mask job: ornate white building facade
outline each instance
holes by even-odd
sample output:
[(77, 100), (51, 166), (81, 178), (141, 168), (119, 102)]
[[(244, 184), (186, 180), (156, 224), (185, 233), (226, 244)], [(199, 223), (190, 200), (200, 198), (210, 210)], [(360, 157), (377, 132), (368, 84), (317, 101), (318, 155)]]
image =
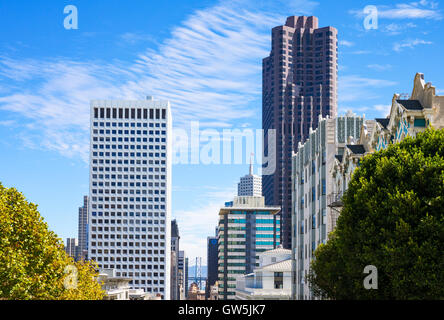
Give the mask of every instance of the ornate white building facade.
[(359, 138), (361, 125), (364, 119), (349, 112), (344, 116), (334, 118), (320, 119), (317, 129), (310, 131), (309, 139), (305, 143), (298, 146), (298, 152), (292, 156), (292, 226), (293, 274), (295, 278), (293, 289), (293, 295), (298, 299), (311, 299), (312, 297), (308, 284), (305, 279), (308, 274), (315, 249), (322, 243), (326, 243), (329, 234), (334, 228), (338, 213), (336, 209), (328, 206), (334, 199), (330, 199), (333, 192), (333, 180), (332, 173), (335, 157), (344, 153), (347, 142), (347, 137)]
[[(424, 131), (427, 127), (432, 126), (437, 129), (444, 128), (444, 96), (437, 96), (435, 87), (430, 83), (425, 83), (423, 74), (417, 73), (414, 79), (414, 85), (411, 96), (407, 99), (398, 94), (394, 94), (390, 112), (387, 118), (379, 118), (372, 120), (362, 120), (357, 129), (358, 133), (345, 129), (346, 140), (338, 118), (321, 120), (318, 129), (312, 132), (307, 142), (298, 148), (298, 153), (293, 156), (292, 178), (293, 202), (292, 214), (293, 218), (293, 266), (295, 281), (293, 294), (296, 299), (313, 299), (312, 294), (304, 277), (308, 274), (314, 251), (320, 243), (325, 243), (328, 239), (328, 234), (334, 229), (342, 207), (342, 196), (347, 189), (353, 173), (360, 164), (361, 159), (368, 154), (384, 149), (390, 144), (400, 142), (407, 136), (415, 137), (418, 132)], [(348, 124), (351, 120), (345, 120)]]
[(417, 73), (414, 79), (414, 85), (411, 96), (407, 99), (401, 99), (401, 94), (394, 94), (390, 112), (388, 118), (378, 118), (374, 120), (368, 120), (362, 125), (359, 141), (349, 141), (343, 157), (336, 157), (333, 173), (335, 180), (334, 192), (339, 199), (346, 189), (354, 171), (359, 164), (361, 158), (366, 155), (387, 148), (389, 144), (400, 142), (407, 136), (415, 137), (418, 132), (424, 131), (427, 127), (431, 126), (437, 129), (444, 128), (444, 96), (437, 96), (435, 87), (430, 83), (426, 83), (423, 74)]

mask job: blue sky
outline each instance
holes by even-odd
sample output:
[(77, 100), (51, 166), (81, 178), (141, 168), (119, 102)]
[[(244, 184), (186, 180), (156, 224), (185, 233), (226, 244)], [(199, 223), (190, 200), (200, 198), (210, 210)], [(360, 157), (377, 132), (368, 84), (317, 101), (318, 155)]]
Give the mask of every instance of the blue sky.
[[(371, 1), (215, 1), (177, 0), (151, 1), (147, 0), (43, 1), (8, 0), (0, 2), (0, 180), (6, 187), (14, 186), (25, 194), (29, 200), (38, 204), (41, 213), (50, 226), (61, 238), (77, 237), (77, 212), (83, 197), (88, 192), (89, 101), (93, 99), (143, 99), (147, 94), (171, 101), (175, 128), (188, 128), (191, 121), (199, 121), (201, 129), (247, 128), (256, 129), (261, 127), (261, 61), (270, 51), (270, 28), (284, 23), (288, 15), (316, 15), (321, 26), (333, 25), (339, 32), (339, 114), (349, 109), (368, 118), (385, 117), (394, 93), (411, 93), (414, 74), (419, 71), (437, 88), (438, 94), (444, 94), (443, 51), (443, 7), (437, 1)], [(248, 172), (248, 160), (243, 164), (221, 165), (173, 165), (173, 217), (178, 220), (182, 244), (190, 258), (206, 255), (206, 237), (214, 233), (219, 207), (234, 196), (239, 177)], [(363, 26), (363, 7), (376, 4), (378, 11), (378, 29), (365, 30)], [(64, 30), (64, 7), (71, 4), (78, 8), (78, 30)]]

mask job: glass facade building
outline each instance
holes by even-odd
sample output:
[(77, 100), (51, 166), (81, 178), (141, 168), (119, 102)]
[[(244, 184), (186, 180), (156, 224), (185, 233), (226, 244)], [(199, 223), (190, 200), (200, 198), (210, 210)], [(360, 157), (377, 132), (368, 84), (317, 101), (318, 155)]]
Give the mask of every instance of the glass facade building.
[(278, 214), (281, 208), (277, 207), (265, 206), (264, 197), (247, 197), (235, 197), (234, 202), (227, 202), (225, 207), (221, 208), (219, 213), (218, 236), (218, 300), (234, 299), (235, 295), (236, 279), (241, 275), (251, 273), (258, 265), (258, 253), (273, 249), (280, 245), (280, 219)]

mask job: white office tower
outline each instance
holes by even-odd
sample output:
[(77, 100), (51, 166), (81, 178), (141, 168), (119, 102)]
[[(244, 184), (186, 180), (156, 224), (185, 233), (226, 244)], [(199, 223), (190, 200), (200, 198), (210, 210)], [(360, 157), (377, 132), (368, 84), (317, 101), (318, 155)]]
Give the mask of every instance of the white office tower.
[(172, 125), (170, 105), (169, 101), (155, 101), (149, 96), (147, 100), (137, 101), (115, 100), (91, 100), (90, 191), (88, 254), (89, 259), (97, 261), (100, 269), (116, 269), (116, 276), (132, 278), (130, 285), (132, 289), (141, 289), (166, 299), (170, 299), (171, 226), (171, 139)]
[(258, 175), (254, 175), (253, 172), (253, 166), (251, 160), (250, 163), (250, 167), (249, 174), (244, 176), (240, 178), (240, 183), (238, 183), (238, 196), (250, 196), (261, 197), (262, 195), (262, 177)]

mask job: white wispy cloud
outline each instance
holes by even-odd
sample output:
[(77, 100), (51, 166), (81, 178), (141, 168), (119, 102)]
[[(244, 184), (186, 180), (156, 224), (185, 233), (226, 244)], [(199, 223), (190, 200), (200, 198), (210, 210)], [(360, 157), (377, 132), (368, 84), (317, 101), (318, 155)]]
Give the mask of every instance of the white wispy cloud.
[(14, 120), (4, 120), (0, 121), (0, 126), (10, 127), (15, 125), (16, 123), (16, 121)]
[(348, 110), (353, 110), (353, 112), (357, 113), (357, 114), (365, 117), (365, 113), (367, 112), (371, 113), (376, 117), (385, 118), (389, 113), (391, 109), (391, 105), (387, 104), (375, 104), (377, 105), (369, 106), (356, 106), (352, 107), (343, 105), (339, 108), (338, 113), (339, 114), (346, 114)]
[(381, 116), (382, 117), (386, 118), (389, 114), (391, 109), (391, 105), (389, 104), (378, 104), (373, 106), (373, 109), (379, 112)]
[[(0, 108), (20, 115), (27, 119), (28, 126), (23, 127), (22, 137), (26, 137), (27, 145), (40, 146), (44, 148), (57, 151), (65, 156), (72, 157), (81, 156), (86, 162), (88, 158), (89, 132), (89, 101), (95, 96), (111, 98), (116, 95), (121, 96), (120, 89), (113, 85), (112, 79), (117, 75), (126, 73), (115, 66), (100, 65), (65, 60), (49, 61), (37, 61), (33, 60), (17, 61), (6, 58), (0, 58), (0, 69), (3, 76), (15, 81), (21, 86), (21, 90), (0, 97)], [(30, 143), (33, 139), (35, 143)]]
[(357, 101), (361, 100), (365, 97), (367, 99), (377, 98), (378, 97), (374, 89), (383, 87), (392, 86), (396, 84), (396, 82), (388, 80), (382, 79), (376, 79), (364, 77), (357, 75), (346, 75), (338, 78), (338, 100), (340, 104), (345, 103), (343, 102)]
[(369, 50), (355, 50), (357, 51), (348, 52), (351, 54), (358, 55), (369, 54), (373, 53)]
[(155, 42), (155, 38), (152, 35), (140, 33), (130, 32), (126, 32), (121, 35), (120, 34), (119, 40), (126, 44), (135, 44), (141, 42)]
[(177, 220), (179, 228), (179, 233), (187, 236), (180, 238), (180, 246), (186, 248), (186, 253), (187, 257), (191, 257), (190, 260), (194, 257), (202, 257), (206, 256), (206, 237), (202, 237), (202, 235), (213, 236), (218, 222), (218, 214), (220, 209), (226, 201), (230, 201), (236, 193), (237, 191), (234, 186), (231, 188), (216, 188), (212, 186), (208, 186), (206, 189), (212, 190), (198, 196), (194, 201), (202, 205), (192, 205), (188, 208), (186, 210), (182, 209), (175, 210), (175, 216)]
[[(396, 4), (395, 6), (388, 6), (386, 5), (376, 6), (377, 8), (378, 19), (423, 19), (440, 20), (442, 19), (442, 15), (440, 11), (436, 2), (428, 1), (419, 1), (421, 2), (416, 2)], [(355, 9), (348, 12), (360, 18), (367, 16), (363, 9)]]
[[(252, 106), (250, 102), (259, 100), (261, 96), (261, 60), (269, 54), (271, 28), (285, 22), (286, 16), (264, 10), (248, 1), (230, 1), (195, 12), (175, 28), (171, 33), (155, 50), (150, 49), (140, 53), (135, 61), (106, 63), (99, 61), (77, 61), (70, 58), (16, 59), (4, 56), (0, 57), (0, 82), (7, 91), (0, 99), (0, 108), (18, 114), (38, 124), (36, 133), (23, 132), (30, 139), (37, 138), (36, 145), (53, 150), (70, 157), (80, 156), (87, 162), (89, 138), (89, 102), (93, 99), (140, 99), (150, 94), (159, 99), (167, 99), (171, 101), (175, 126), (186, 126), (191, 120), (198, 120), (214, 127), (226, 127), (240, 121), (257, 116), (256, 105)], [(296, 1), (290, 6), (299, 5), (299, 11), (292, 11), (295, 15), (308, 12), (316, 5), (311, 2)], [(116, 37), (130, 42), (150, 39), (149, 35), (126, 33)], [(281, 2), (283, 13), (286, 2)]]
[[(285, 1), (273, 2), (274, 11), (254, 1), (221, 1), (218, 5), (195, 12), (173, 29), (171, 33), (155, 50), (151, 49), (139, 53), (135, 61), (120, 61), (109, 63), (95, 60), (87, 61), (77, 61), (69, 57), (48, 57), (40, 59), (23, 59), (0, 56), (0, 82), (4, 94), (0, 98), (0, 108), (19, 117), (31, 126), (22, 126), (21, 133), (23, 144), (30, 148), (43, 148), (55, 151), (67, 157), (80, 157), (87, 163), (89, 148), (89, 111), (90, 99), (142, 99), (147, 95), (152, 95), (157, 99), (171, 100), (174, 126), (187, 128), (190, 121), (199, 120), (202, 126), (220, 127), (239, 126), (259, 115), (257, 101), (261, 100), (261, 61), (270, 53), (270, 28), (284, 23), (288, 12), (308, 15), (316, 3), (308, 1), (297, 0), (290, 3)], [(205, 235), (212, 235), (217, 222), (217, 213), (225, 201), (233, 197), (235, 189), (227, 191), (212, 191), (202, 197), (200, 205), (190, 205), (188, 209), (174, 209), (174, 215), (178, 220), (181, 236), (181, 244), (189, 257), (206, 255)], [(116, 37), (116, 41), (138, 42), (149, 41), (150, 37), (142, 34), (127, 33)]]
[(346, 40), (342, 40), (338, 42), (340, 43), (339, 44), (346, 47), (350, 47), (354, 46), (354, 43), (350, 41)]
[(397, 35), (401, 34), (402, 31), (409, 29), (416, 28), (417, 26), (416, 24), (409, 22), (404, 24), (394, 23), (389, 24), (383, 27), (382, 30), (390, 35)]
[(411, 48), (411, 49), (418, 45), (425, 44), (432, 44), (432, 42), (421, 39), (409, 39), (394, 43), (393, 48), (393, 50), (398, 52), (401, 51), (405, 48)]
[(384, 71), (388, 70), (392, 68), (392, 65), (388, 64), (370, 64), (366, 66), (370, 69), (372, 69), (378, 71)]

